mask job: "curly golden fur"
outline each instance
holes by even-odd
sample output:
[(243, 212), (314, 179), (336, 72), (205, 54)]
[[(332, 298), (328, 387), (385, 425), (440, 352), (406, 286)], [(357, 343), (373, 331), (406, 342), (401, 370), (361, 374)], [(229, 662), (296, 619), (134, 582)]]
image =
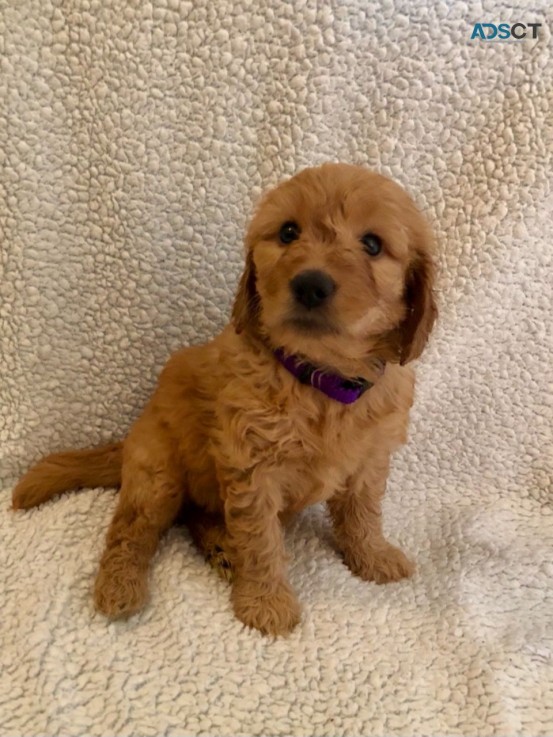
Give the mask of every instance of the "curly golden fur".
[[(95, 606), (110, 617), (129, 616), (143, 607), (148, 597), (148, 568), (162, 534), (181, 516), (189, 523), (194, 541), (232, 580), (231, 599), (237, 617), (246, 624), (272, 635), (288, 633), (300, 620), (300, 606), (287, 580), (283, 522), (308, 505), (326, 501), (346, 564), (360, 578), (383, 583), (409, 576), (415, 568), (403, 553), (383, 538), (380, 509), (392, 451), (405, 440), (415, 380), (409, 362), (421, 354), (434, 320), (432, 238), (427, 225), (408, 195), (395, 182), (356, 166), (329, 164), (306, 170), (267, 193), (255, 214), (246, 236), (246, 265), (234, 304), (232, 323), (209, 344), (179, 350), (168, 362), (151, 399), (123, 442), (97, 449), (56, 454), (41, 461), (24, 476), (13, 492), (13, 507), (30, 508), (67, 489), (80, 486), (121, 485), (119, 503), (108, 533), (95, 586)], [(272, 353), (278, 347), (344, 377), (363, 377), (375, 384), (354, 403), (346, 406), (294, 378)], [(312, 309), (294, 299), (290, 285), (294, 277), (307, 271), (326, 274), (335, 287), (325, 303)], [(377, 235), (383, 251), (370, 256), (360, 240), (368, 233)], [(286, 222), (295, 224), (297, 237), (289, 244), (282, 243), (281, 228)], [(375, 359), (386, 360), (382, 376), (375, 371)]]

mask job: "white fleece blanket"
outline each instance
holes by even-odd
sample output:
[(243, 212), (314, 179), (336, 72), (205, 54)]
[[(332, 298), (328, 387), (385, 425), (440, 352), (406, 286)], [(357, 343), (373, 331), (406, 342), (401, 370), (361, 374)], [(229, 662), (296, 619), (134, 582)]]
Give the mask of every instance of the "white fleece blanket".
[[(1, 246), (0, 463), (0, 735), (553, 735), (553, 371), (553, 201), (552, 197), (553, 87), (549, 0), (514, 9), (503, 2), (407, 2), (285, 0), (8, 0), (1, 5)], [(68, 496), (27, 514), (9, 510), (10, 489), (17, 476), (44, 452), (120, 438), (143, 405), (168, 354), (180, 345), (204, 341), (224, 326), (241, 265), (243, 226), (259, 191), (303, 167), (327, 160), (360, 162), (396, 178), (410, 190), (434, 223), (440, 247), (440, 322), (421, 365), (410, 443), (396, 458), (386, 503), (387, 533), (419, 562), (414, 579), (382, 588), (356, 580), (339, 560), (322, 508), (308, 511), (290, 531), (291, 577), (304, 606), (302, 625), (287, 639), (272, 641), (244, 628), (232, 617), (227, 588), (204, 563), (184, 531), (175, 528), (164, 540), (152, 570), (152, 605), (130, 622), (110, 624), (92, 610), (91, 585), (116, 493), (99, 489)], [(542, 22), (537, 40), (470, 41), (473, 24), (477, 22)]]

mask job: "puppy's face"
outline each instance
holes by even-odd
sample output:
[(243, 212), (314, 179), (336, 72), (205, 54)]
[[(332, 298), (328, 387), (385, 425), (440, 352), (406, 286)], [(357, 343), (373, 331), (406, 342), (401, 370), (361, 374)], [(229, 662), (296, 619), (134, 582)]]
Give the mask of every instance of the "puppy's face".
[(424, 346), (435, 316), (432, 288), (431, 236), (422, 217), (407, 194), (392, 181), (359, 167), (327, 163), (320, 167), (306, 170), (269, 192), (262, 201), (251, 223), (247, 236), (247, 266), (240, 285), (233, 313), (237, 329), (255, 332), (272, 346), (303, 355), (314, 362), (348, 371), (360, 362), (376, 356), (403, 363), (418, 356)]

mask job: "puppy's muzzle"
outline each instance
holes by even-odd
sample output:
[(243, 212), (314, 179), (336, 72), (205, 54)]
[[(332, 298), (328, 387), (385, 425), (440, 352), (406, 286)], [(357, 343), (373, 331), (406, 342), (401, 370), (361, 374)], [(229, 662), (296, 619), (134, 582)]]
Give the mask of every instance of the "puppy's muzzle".
[(336, 284), (332, 278), (327, 274), (318, 270), (306, 270), (296, 275), (290, 282), (290, 287), (295, 301), (310, 310), (318, 308), (325, 304), (330, 298), (336, 290)]

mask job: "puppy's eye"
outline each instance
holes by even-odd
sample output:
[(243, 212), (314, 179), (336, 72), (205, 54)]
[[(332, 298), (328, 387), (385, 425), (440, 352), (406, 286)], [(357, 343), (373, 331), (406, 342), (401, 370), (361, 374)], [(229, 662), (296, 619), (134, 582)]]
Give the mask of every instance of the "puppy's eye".
[(299, 238), (301, 232), (300, 228), (296, 222), (290, 221), (286, 221), (281, 227), (279, 233), (279, 239), (281, 243), (286, 245), (291, 243)]
[(380, 254), (382, 250), (382, 242), (379, 236), (373, 233), (369, 232), (364, 235), (361, 239), (367, 253), (371, 256), (376, 256)]

